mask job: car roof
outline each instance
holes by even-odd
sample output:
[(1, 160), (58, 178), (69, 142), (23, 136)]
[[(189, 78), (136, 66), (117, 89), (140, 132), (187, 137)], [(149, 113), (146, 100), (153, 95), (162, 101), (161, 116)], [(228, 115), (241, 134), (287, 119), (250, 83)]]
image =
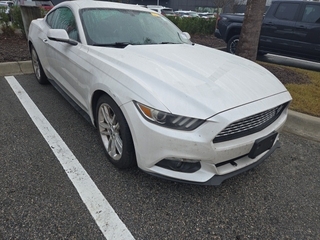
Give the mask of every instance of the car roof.
[(14, 4), (13, 3), (15, 2), (11, 1), (0, 1), (0, 5), (1, 4), (5, 5), (3, 4), (8, 5), (8, 3)]

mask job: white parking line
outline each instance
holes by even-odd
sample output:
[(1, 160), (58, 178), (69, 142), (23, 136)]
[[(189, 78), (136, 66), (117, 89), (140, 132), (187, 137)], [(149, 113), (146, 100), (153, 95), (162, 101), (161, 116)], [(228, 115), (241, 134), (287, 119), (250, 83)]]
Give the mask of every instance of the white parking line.
[(12, 75), (5, 78), (28, 113), (32, 120), (39, 130), (47, 142), (62, 166), (78, 192), (82, 200), (107, 240), (117, 240), (124, 239), (122, 240), (135, 239), (118, 216), (85, 170), (62, 139), (34, 103), (18, 82)]

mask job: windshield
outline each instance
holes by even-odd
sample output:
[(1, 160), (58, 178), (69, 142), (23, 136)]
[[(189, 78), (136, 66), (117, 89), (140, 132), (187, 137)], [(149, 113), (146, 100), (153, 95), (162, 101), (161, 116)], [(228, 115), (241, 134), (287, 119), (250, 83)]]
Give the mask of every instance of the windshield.
[(115, 45), (119, 46), (119, 43), (136, 45), (155, 44), (173, 44), (190, 43), (190, 41), (181, 35), (181, 31), (171, 22), (166, 18), (156, 13), (144, 12), (119, 9), (106, 9), (98, 8), (94, 9), (90, 8), (91, 9), (83, 9), (80, 11), (80, 15), (88, 45), (105, 46), (110, 46)]

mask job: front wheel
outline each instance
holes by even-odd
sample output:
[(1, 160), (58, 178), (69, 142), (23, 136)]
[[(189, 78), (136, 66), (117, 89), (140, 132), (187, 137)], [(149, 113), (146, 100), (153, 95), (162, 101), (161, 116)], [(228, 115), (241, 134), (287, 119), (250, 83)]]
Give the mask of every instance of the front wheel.
[(127, 168), (136, 165), (136, 161), (134, 147), (132, 138), (130, 130), (128, 125), (120, 109), (117, 105), (109, 96), (105, 94), (100, 97), (97, 103), (96, 110), (96, 123), (99, 133), (100, 137), (109, 161), (119, 168)]
[(48, 82), (47, 76), (45, 74), (43, 69), (36, 51), (34, 47), (32, 45), (31, 47), (31, 56), (33, 69), (35, 74), (36, 78), (40, 84), (47, 84)]
[(228, 42), (227, 45), (227, 51), (232, 54), (235, 54), (236, 52), (237, 47), (239, 40), (239, 35), (234, 35), (236, 36), (231, 37)]

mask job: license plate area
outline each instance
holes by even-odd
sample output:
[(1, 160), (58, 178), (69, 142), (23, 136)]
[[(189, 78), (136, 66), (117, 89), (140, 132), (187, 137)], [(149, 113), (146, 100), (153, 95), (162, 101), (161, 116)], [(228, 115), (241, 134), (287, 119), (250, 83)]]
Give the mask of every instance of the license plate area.
[(253, 159), (259, 155), (272, 147), (278, 134), (277, 132), (272, 132), (272, 133), (264, 137), (257, 139), (254, 144), (251, 150), (248, 155), (249, 158)]

